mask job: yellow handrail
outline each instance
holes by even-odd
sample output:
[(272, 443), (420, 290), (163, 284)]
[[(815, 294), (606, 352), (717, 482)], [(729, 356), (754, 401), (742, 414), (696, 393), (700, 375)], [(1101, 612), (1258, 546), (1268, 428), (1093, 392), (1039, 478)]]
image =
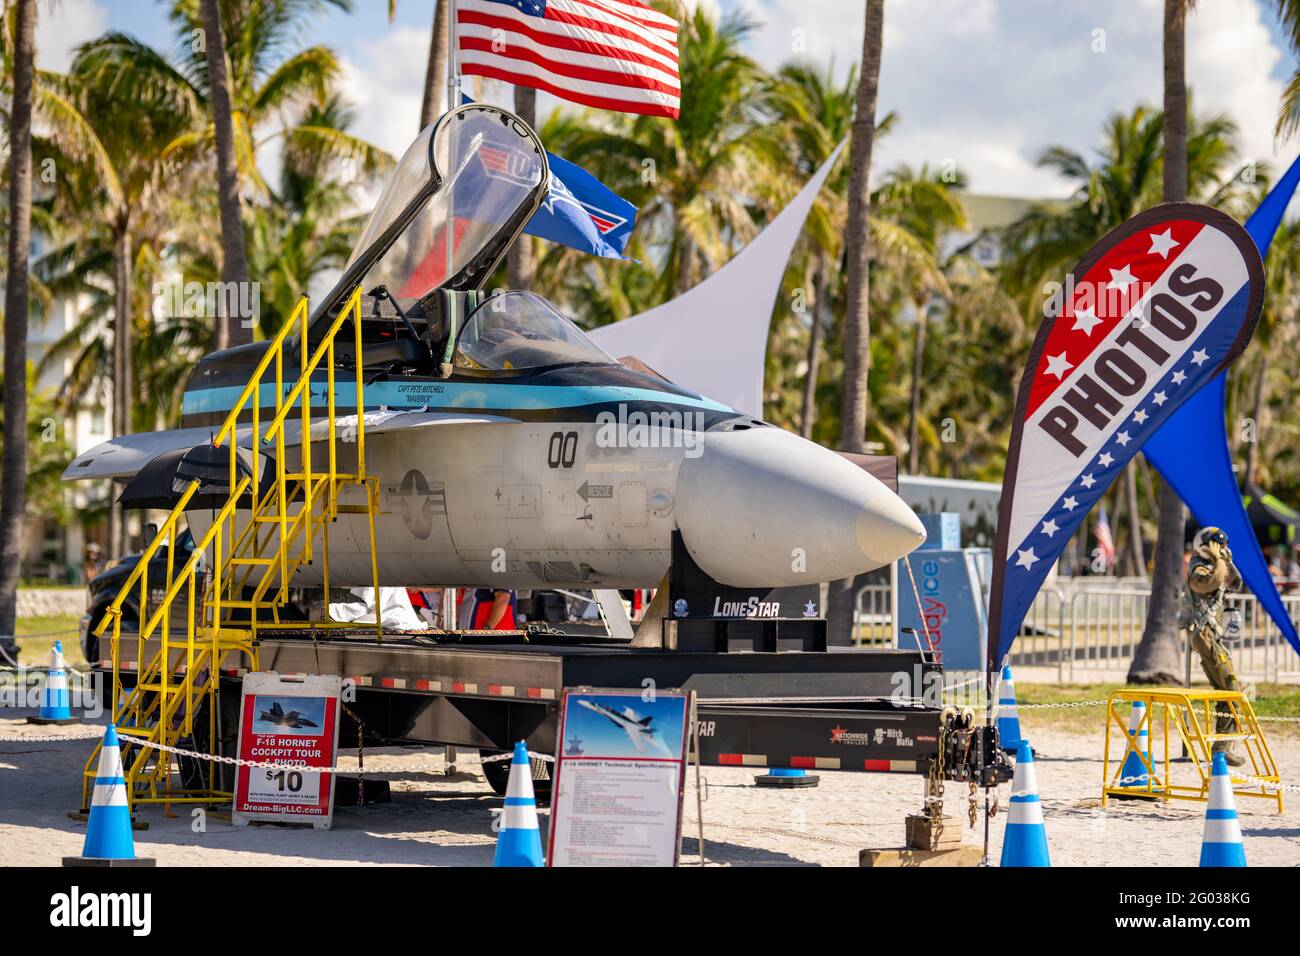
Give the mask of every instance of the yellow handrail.
[(109, 624), (112, 616), (120, 614), (122, 605), (133, 586), (147, 568), (149, 563), (178, 520), (200, 485), (196, 479), (189, 484), (176, 505), (149, 545), (142, 554), (135, 567), (120, 589), (115, 599), (109, 606), (94, 633), (99, 638)]
[[(295, 308), (290, 318), (271, 341), (263, 356), (252, 372), (248, 383), (235, 403), (213, 442), (213, 446), (220, 447), (236, 426), (238, 417), (250, 397), (260, 386), (262, 376), (275, 358), (280, 355), (284, 341), (292, 330), (300, 316), (305, 316), (308, 308), (307, 298), (303, 298)], [(279, 397), (277, 393), (277, 407), (279, 407)], [(305, 340), (301, 347), (306, 345)]]
[[(237, 507), (240, 499), (252, 480), (246, 475), (240, 481), (204, 535), (201, 542), (197, 542), (193, 553), (173, 580), (158, 607), (140, 631), (140, 638), (147, 638), (153, 631), (162, 615), (168, 611), (172, 602), (182, 586), (193, 573), (204, 552), (220, 532), (222, 524)], [(220, 556), (214, 557), (214, 572), (219, 573)]]

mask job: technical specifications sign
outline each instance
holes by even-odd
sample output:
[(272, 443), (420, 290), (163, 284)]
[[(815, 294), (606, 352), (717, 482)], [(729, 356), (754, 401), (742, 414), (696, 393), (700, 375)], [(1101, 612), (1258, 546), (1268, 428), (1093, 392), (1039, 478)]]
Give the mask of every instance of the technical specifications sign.
[(332, 775), (312, 769), (333, 767), (338, 735), (338, 700), (341, 688), (341, 677), (309, 675), (299, 678), (285, 678), (273, 672), (250, 673), (244, 677), (239, 739), (239, 759), (282, 765), (276, 769), (242, 766), (238, 767), (232, 821), (238, 827), (254, 821), (301, 822), (326, 830), (331, 826), (334, 791)]
[(682, 805), (690, 714), (690, 694), (682, 691), (595, 690), (586, 688), (563, 691), (555, 783), (553, 789), (548, 866), (675, 866), (680, 856)]

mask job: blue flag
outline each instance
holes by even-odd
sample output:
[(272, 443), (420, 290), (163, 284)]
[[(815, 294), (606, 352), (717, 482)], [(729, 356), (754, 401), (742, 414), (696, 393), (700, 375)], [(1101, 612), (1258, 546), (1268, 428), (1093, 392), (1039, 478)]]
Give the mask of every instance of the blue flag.
[[(618, 195), (584, 169), (548, 151), (547, 156), (551, 177), (547, 197), (525, 227), (525, 233), (605, 258), (624, 259), (623, 253), (635, 222), (637, 207)], [(474, 102), (467, 94), (461, 93), (462, 104)]]
[[(1229, 450), (1226, 428), (1226, 373), (1220, 374), (1151, 436), (1144, 452), (1166, 481), (1170, 483), (1201, 525), (1216, 525), (1226, 533), (1242, 578), (1294, 649), (1300, 652), (1300, 639), (1282, 601), (1242, 501)], [(1300, 158), (1296, 159), (1244, 226), (1264, 258), (1300, 180)]]
[(524, 229), (526, 233), (602, 257), (621, 259), (635, 221), (636, 207), (618, 195), (581, 167), (548, 152), (551, 180), (547, 197)]

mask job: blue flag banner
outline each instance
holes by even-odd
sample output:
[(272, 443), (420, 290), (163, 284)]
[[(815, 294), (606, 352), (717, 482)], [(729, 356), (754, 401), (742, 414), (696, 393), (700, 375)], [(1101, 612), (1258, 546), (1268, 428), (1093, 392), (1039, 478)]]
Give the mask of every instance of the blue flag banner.
[(551, 177), (548, 195), (525, 228), (526, 233), (601, 257), (621, 259), (634, 224), (637, 208), (614, 192), (581, 167), (548, 152)]
[(1060, 296), (1037, 333), (1018, 392), (1001, 498), (990, 591), (989, 670), (1000, 668), (1043, 581), (1090, 510), (1144, 443), (1181, 407), (1243, 351), (1257, 324), (1263, 301), (1264, 273), (1257, 246), (1238, 222), (1210, 207), (1184, 203), (1163, 204), (1132, 218), (1104, 237), (1068, 276)]
[[(1221, 373), (1153, 435), (1143, 452), (1188, 506), (1199, 524), (1218, 526), (1227, 534), (1237, 567), (1244, 581), (1294, 649), (1300, 652), (1300, 637), (1285, 608), (1243, 504), (1231, 461), (1226, 425), (1226, 373)], [(1300, 180), (1300, 158), (1296, 159), (1244, 226), (1264, 258)]]
[[(547, 155), (551, 178), (546, 199), (524, 228), (525, 233), (601, 257), (621, 259), (635, 222), (637, 207), (621, 197), (584, 169), (548, 151)], [(473, 103), (473, 99), (462, 92), (461, 103)]]

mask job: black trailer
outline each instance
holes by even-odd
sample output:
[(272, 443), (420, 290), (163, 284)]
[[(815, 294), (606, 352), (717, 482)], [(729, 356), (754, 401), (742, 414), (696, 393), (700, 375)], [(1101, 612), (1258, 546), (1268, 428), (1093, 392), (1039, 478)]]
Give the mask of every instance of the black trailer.
[[(939, 666), (918, 651), (869, 649), (721, 651), (631, 647), (606, 640), (542, 632), (387, 633), (379, 642), (372, 627), (314, 636), (301, 630), (260, 632), (260, 668), (285, 675), (338, 674), (345, 679), (346, 706), (339, 740), (345, 745), (360, 738), (369, 746), (402, 742), (472, 748), (489, 755), (507, 751), (520, 739), (534, 752), (555, 753), (560, 698), (563, 688), (685, 689), (696, 693), (701, 762), (707, 765), (929, 774), (944, 748), (943, 777), (992, 785), (1009, 778), (1009, 767), (996, 744), (995, 733), (969, 714), (925, 700), (925, 689), (941, 686)], [(221, 733), (224, 751), (233, 754), (238, 717), (238, 672), (223, 674)], [(503, 792), (508, 763), (483, 764), (489, 783)]]

